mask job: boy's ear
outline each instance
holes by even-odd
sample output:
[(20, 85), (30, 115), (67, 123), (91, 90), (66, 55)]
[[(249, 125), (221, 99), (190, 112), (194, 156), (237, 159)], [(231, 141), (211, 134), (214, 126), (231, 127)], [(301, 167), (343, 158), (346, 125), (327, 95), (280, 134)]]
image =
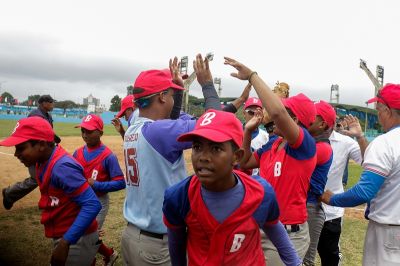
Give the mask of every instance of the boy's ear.
[(234, 152), (234, 156), (232, 164), (234, 166), (238, 164), (239, 164), (239, 163), (242, 159), (244, 155), (244, 149), (242, 148), (240, 148), (235, 151)]

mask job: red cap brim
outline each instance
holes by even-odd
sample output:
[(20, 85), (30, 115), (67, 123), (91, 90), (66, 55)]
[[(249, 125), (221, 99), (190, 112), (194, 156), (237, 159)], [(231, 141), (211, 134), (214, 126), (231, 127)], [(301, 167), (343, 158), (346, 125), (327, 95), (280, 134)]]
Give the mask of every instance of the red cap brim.
[(16, 137), (11, 136), (7, 138), (0, 142), (0, 146), (4, 146), (8, 147), (15, 146), (24, 142), (28, 141), (30, 139), (18, 137)]
[(232, 137), (225, 134), (219, 131), (218, 131), (211, 129), (206, 128), (204, 129), (200, 129), (181, 135), (177, 138), (177, 141), (182, 142), (188, 142), (193, 140), (193, 138), (197, 137), (201, 137), (209, 140), (214, 142), (218, 142), (218, 143), (227, 141), (232, 140), (233, 140)]
[(117, 118), (121, 118), (126, 110), (126, 109), (130, 108), (128, 107), (126, 108), (125, 108), (119, 111), (116, 116)]
[(93, 126), (89, 125), (78, 125), (74, 127), (77, 128), (83, 128), (90, 131), (96, 130), (100, 130), (99, 129)]
[(371, 99), (367, 101), (367, 103), (371, 103), (379, 101), (379, 98), (377, 97), (373, 97), (375, 98), (371, 98)]

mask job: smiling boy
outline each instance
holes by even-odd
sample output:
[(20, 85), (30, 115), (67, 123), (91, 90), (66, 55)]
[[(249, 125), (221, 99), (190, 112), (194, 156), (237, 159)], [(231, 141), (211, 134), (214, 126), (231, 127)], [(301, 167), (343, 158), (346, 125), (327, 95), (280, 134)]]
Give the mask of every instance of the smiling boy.
[(233, 169), (245, 152), (240, 148), (243, 140), (243, 130), (240, 121), (231, 113), (209, 109), (196, 123), (195, 129), (191, 132), (181, 135), (177, 140), (183, 142), (192, 141), (192, 162), (195, 174), (185, 179), (166, 190), (163, 203), (164, 222), (168, 228), (168, 236), (171, 261), (173, 265), (186, 265), (186, 251), (188, 255), (189, 265), (266, 265), (262, 249), (259, 229), (261, 227), (278, 248), (283, 261), (288, 265), (299, 265), (301, 262), (289, 239), (283, 226), (279, 221), (279, 210), (273, 189), (266, 181), (257, 176), (252, 177)]

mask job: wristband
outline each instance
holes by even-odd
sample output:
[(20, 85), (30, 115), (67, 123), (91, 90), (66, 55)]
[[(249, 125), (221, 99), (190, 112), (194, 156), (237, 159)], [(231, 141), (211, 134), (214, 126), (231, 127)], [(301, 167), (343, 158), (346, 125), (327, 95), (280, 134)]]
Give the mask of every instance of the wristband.
[(255, 71), (251, 72), (251, 74), (249, 76), (248, 80), (250, 84), (252, 84), (251, 81), (252, 76), (255, 74), (259, 75), (258, 74), (256, 71)]

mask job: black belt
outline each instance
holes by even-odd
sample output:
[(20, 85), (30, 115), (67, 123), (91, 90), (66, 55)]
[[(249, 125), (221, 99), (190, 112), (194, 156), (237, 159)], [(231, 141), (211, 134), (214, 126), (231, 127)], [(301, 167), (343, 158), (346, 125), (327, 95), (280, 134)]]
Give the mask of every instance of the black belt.
[(300, 226), (299, 224), (295, 224), (293, 225), (284, 225), (285, 228), (288, 233), (292, 232), (292, 233), (300, 231)]
[(165, 234), (160, 234), (147, 231), (140, 229), (140, 234), (145, 235), (149, 237), (151, 237), (159, 239), (163, 239), (164, 235)]

